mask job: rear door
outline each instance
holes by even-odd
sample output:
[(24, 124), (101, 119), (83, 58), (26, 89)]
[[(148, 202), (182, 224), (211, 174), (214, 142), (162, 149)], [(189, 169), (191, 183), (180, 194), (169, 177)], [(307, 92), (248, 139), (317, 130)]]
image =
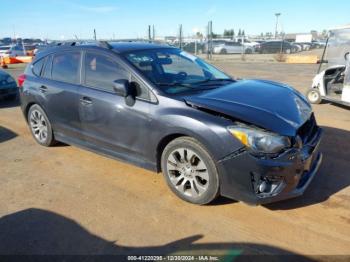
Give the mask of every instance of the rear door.
[(93, 50), (85, 52), (83, 63), (83, 71), (84, 81), (80, 89), (79, 113), (84, 136), (89, 147), (123, 159), (127, 159), (136, 162), (144, 162), (144, 154), (147, 143), (147, 130), (150, 126), (149, 115), (149, 111), (151, 103), (148, 102), (149, 93), (147, 88), (143, 88), (141, 82), (139, 85), (137, 102), (132, 106), (126, 105), (124, 97), (116, 95), (113, 89), (113, 82), (116, 80), (125, 79), (136, 84), (138, 81), (116, 56), (106, 52)]
[(78, 89), (80, 82), (80, 75), (81, 51), (67, 51), (56, 53), (45, 58), (45, 64), (42, 70), (40, 79), (37, 83), (38, 98), (41, 100), (55, 132), (59, 136), (63, 136), (68, 139), (81, 139), (81, 129), (78, 110), (79, 100)]

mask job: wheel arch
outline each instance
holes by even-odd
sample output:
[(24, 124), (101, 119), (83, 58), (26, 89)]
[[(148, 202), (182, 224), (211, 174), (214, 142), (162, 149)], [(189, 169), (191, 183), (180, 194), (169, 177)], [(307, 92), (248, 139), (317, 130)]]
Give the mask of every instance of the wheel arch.
[(181, 133), (172, 133), (174, 134), (169, 134), (163, 137), (159, 142), (157, 146), (156, 153), (156, 159), (157, 163), (156, 164), (156, 168), (157, 172), (161, 172), (162, 171), (161, 164), (161, 158), (164, 150), (167, 145), (172, 141), (180, 137), (188, 136), (187, 134)]
[(28, 114), (30, 109), (33, 105), (37, 105), (41, 106), (35, 102), (31, 102), (27, 104), (24, 110), (25, 119), (28, 123)]
[(25, 118), (28, 123), (28, 114), (31, 107), (35, 105), (39, 106), (44, 112), (49, 120), (50, 120), (48, 116), (47, 112), (43, 106), (37, 102), (36, 102), (32, 101), (34, 102), (29, 102), (26, 106), (24, 110)]

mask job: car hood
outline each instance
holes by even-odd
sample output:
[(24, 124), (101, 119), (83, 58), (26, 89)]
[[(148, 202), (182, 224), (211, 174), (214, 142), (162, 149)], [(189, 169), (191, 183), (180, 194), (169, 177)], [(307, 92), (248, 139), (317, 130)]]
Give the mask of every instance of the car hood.
[(191, 106), (208, 111), (217, 112), (238, 120), (249, 123), (285, 136), (295, 136), (298, 129), (310, 118), (312, 111), (311, 106), (301, 94), (292, 88), (286, 85), (270, 81), (260, 80), (243, 80), (215, 89), (200, 93), (189, 95), (184, 98), (186, 103)]

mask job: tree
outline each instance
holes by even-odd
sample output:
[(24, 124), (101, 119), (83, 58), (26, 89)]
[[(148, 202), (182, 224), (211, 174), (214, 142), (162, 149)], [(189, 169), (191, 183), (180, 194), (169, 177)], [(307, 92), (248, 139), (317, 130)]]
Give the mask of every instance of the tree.
[(225, 28), (223, 36), (226, 37), (228, 37), (233, 38), (235, 34), (234, 30), (232, 29), (226, 30)]
[(238, 37), (242, 36), (242, 32), (240, 28), (238, 32)]
[(218, 37), (218, 34), (214, 33), (213, 31), (211, 34), (212, 39), (213, 38), (214, 39)]
[(245, 36), (245, 31), (243, 29), (242, 34), (242, 36)]

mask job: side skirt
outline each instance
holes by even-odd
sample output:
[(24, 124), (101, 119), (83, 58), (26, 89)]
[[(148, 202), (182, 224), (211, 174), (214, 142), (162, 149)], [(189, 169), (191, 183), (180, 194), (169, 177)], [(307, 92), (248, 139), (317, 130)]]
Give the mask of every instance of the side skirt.
[(149, 162), (139, 158), (121, 154), (120, 153), (105, 149), (106, 148), (100, 148), (90, 143), (84, 141), (80, 141), (76, 139), (73, 139), (69, 137), (65, 136), (60, 133), (54, 132), (55, 139), (66, 144), (76, 146), (78, 147), (103, 156), (130, 164), (155, 172), (157, 172), (157, 168), (156, 163)]

